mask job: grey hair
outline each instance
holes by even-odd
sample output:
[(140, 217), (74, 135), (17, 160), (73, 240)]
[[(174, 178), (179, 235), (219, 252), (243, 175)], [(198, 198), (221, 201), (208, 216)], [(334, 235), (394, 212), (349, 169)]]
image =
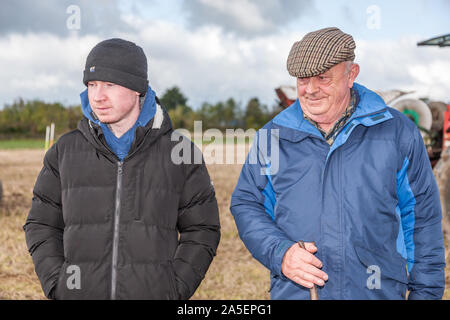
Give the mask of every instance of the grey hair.
[(343, 62), (345, 63), (345, 74), (348, 74), (351, 70), (352, 65), (353, 67), (354, 62), (350, 60), (348, 61)]

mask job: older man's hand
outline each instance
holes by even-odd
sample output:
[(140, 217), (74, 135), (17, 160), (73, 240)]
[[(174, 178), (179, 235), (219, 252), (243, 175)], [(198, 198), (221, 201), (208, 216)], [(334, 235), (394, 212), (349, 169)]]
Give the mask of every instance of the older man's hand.
[(314, 284), (321, 286), (324, 286), (324, 281), (328, 281), (328, 275), (320, 269), (323, 263), (312, 254), (317, 251), (317, 247), (311, 243), (306, 242), (304, 243), (306, 250), (301, 248), (297, 243), (291, 246), (286, 252), (283, 258), (281, 269), (282, 273), (288, 278), (301, 285), (308, 288), (312, 288)]

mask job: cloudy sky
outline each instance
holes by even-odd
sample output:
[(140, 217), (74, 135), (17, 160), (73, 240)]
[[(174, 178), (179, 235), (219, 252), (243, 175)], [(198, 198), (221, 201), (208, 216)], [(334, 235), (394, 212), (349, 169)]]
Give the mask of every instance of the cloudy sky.
[(149, 80), (153, 89), (161, 96), (168, 87), (179, 86), (187, 97), (189, 106), (197, 108), (204, 102), (214, 102), (232, 97), (244, 104), (252, 97), (256, 97), (271, 107), (276, 98), (274, 89), (281, 85), (294, 85), (296, 81), (287, 74), (286, 59), (293, 43), (311, 31), (330, 26), (336, 26), (353, 35), (357, 44), (356, 61), (361, 65), (361, 72), (357, 81), (374, 90), (415, 90), (417, 95), (450, 102), (450, 48), (418, 47), (417, 42), (450, 33), (450, 0), (442, 0), (253, 0), (134, 0), (125, 1), (103, 0), (40, 0), (2, 0), (0, 15), (0, 108), (20, 97), (27, 99), (40, 99), (50, 102), (58, 101), (67, 105), (79, 103), (79, 93), (84, 90), (82, 74), (86, 57), (92, 47), (101, 40), (118, 37), (133, 41), (144, 48), (149, 64)]

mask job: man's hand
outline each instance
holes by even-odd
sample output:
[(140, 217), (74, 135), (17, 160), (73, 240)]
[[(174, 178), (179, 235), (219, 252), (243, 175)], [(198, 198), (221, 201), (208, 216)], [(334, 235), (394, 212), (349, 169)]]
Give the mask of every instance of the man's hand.
[(288, 278), (301, 285), (308, 288), (312, 288), (314, 284), (321, 286), (324, 286), (324, 281), (328, 281), (328, 275), (320, 269), (322, 265), (321, 261), (312, 254), (317, 251), (317, 247), (311, 243), (304, 242), (306, 250), (301, 248), (297, 243), (291, 246), (286, 252), (283, 258), (281, 269), (282, 273)]

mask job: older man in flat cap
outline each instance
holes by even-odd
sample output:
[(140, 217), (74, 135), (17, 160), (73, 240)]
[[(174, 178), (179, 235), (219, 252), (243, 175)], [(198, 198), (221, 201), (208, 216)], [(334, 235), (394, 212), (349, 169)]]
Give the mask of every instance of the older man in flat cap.
[[(309, 33), (292, 47), (287, 62), (288, 73), (297, 78), (298, 100), (259, 131), (251, 152), (243, 168), (231, 201), (231, 209), (241, 238), (253, 256), (271, 271), (271, 299), (309, 299), (315, 289), (319, 299), (405, 299), (409, 290), (408, 299), (441, 299), (444, 289), (444, 270), (445, 264), (439, 193), (421, 135), (415, 124), (401, 113), (387, 106), (377, 94), (354, 82), (359, 72), (359, 66), (353, 62), (355, 45), (354, 39), (337, 28), (327, 28)], [(269, 143), (270, 157), (260, 150), (262, 138)], [(258, 153), (258, 157), (252, 157), (252, 152)]]

